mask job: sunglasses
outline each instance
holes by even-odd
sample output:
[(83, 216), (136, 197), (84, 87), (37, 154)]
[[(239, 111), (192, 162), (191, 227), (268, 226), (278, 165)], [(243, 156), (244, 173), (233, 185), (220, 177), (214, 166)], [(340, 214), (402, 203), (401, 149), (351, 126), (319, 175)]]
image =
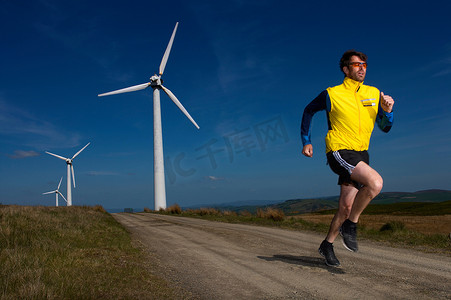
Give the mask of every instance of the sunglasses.
[(348, 64), (350, 65), (348, 66), (354, 66), (352, 67), (359, 68), (361, 65), (362, 67), (362, 68), (366, 69), (367, 67), (367, 63), (365, 62), (353, 62)]

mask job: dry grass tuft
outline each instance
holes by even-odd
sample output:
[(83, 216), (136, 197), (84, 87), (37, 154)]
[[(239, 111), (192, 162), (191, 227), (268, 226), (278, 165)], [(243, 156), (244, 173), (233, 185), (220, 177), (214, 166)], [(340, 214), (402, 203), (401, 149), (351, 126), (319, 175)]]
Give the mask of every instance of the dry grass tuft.
[(91, 208), (95, 211), (103, 213), (106, 213), (106, 211), (103, 207), (103, 206), (100, 205), (96, 205)]
[(242, 211), (240, 211), (239, 214), (240, 216), (245, 217), (252, 217), (252, 213), (248, 212), (250, 211), (244, 210)]
[(182, 209), (181, 208), (178, 204), (175, 204), (166, 209), (166, 213), (167, 212), (171, 214), (180, 214), (182, 213)]
[(144, 212), (146, 213), (150, 213), (154, 211), (148, 208), (149, 207), (144, 207)]
[(222, 212), (223, 215), (227, 217), (236, 217), (238, 214), (236, 212), (228, 210), (226, 210)]
[(285, 216), (284, 212), (278, 209), (271, 208), (267, 208), (265, 209), (258, 209), (257, 212), (257, 217), (265, 219), (270, 219), (274, 221), (283, 221), (285, 218)]
[(187, 210), (188, 213), (201, 216), (222, 216), (221, 211), (218, 210), (214, 208), (201, 208), (192, 210), (194, 209)]

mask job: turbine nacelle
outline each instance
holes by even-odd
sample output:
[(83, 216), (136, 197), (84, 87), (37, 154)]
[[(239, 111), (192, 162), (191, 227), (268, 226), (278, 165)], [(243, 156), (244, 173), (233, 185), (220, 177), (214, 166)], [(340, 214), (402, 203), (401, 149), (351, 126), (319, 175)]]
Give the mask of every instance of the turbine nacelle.
[(155, 74), (151, 78), (150, 76), (151, 83), (150, 81), (150, 86), (153, 88), (161, 88), (162, 84), (163, 84), (163, 80), (160, 78), (162, 77)]

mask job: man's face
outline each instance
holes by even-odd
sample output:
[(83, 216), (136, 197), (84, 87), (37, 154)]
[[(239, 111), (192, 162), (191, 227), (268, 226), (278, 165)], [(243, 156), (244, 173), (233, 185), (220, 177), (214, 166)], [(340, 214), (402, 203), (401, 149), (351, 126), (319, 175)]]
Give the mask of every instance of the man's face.
[(343, 70), (347, 77), (359, 82), (363, 82), (365, 78), (366, 72), (366, 62), (361, 60), (358, 56), (352, 56), (350, 59), (349, 65), (343, 67)]

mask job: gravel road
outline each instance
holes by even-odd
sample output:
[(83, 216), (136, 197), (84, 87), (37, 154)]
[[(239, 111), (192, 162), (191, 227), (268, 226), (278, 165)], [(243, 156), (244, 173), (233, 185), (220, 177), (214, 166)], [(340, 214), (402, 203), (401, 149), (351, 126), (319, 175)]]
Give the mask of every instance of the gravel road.
[(318, 234), (256, 226), (206, 221), (206, 220), (142, 213), (128, 214), (113, 214), (114, 218), (129, 230), (134, 238), (140, 241), (159, 262), (158, 271), (162, 276), (189, 293), (189, 298), (200, 299), (451, 299), (451, 258), (444, 255), (429, 254), (409, 250), (385, 247), (366, 241), (360, 241), (358, 253), (348, 252), (341, 244), (341, 240), (335, 241), (335, 252), (342, 265), (338, 268), (328, 267), (316, 250), (324, 237)]

